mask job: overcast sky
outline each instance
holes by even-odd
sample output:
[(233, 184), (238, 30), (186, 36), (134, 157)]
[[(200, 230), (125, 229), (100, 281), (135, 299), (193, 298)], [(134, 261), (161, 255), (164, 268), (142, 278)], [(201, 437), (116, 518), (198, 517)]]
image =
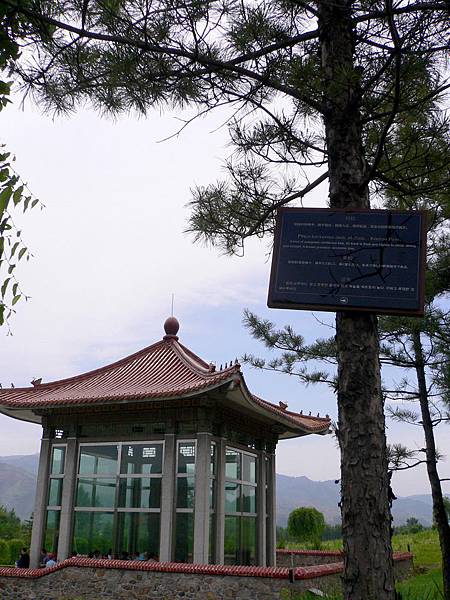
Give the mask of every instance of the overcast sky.
[[(2, 140), (17, 157), (16, 168), (45, 206), (43, 211), (36, 210), (19, 220), (25, 240), (35, 257), (19, 271), (22, 286), (32, 299), (27, 303), (19, 302), (11, 324), (13, 336), (0, 332), (0, 381), (4, 387), (28, 385), (34, 376), (47, 381), (75, 375), (109, 363), (161, 339), (163, 322), (170, 313), (171, 293), (175, 294), (175, 314), (180, 322), (179, 340), (205, 359), (220, 364), (248, 352), (264, 354), (262, 347), (251, 339), (242, 326), (242, 311), (246, 307), (281, 325), (290, 323), (309, 340), (333, 334), (331, 329), (320, 326), (316, 318), (331, 324), (334, 315), (301, 311), (270, 310), (266, 306), (269, 269), (268, 243), (250, 242), (243, 258), (222, 257), (216, 250), (193, 244), (192, 237), (184, 234), (192, 185), (208, 183), (222, 177), (222, 160), (231, 152), (223, 126), (224, 112), (196, 121), (179, 136), (162, 143), (157, 142), (180, 128), (175, 115), (152, 112), (146, 119), (123, 117), (115, 123), (85, 109), (70, 117), (52, 119), (28, 104), (23, 111), (11, 105), (0, 113)], [(339, 478), (339, 454), (333, 437), (311, 436), (278, 444), (277, 472), (319, 480)], [(243, 367), (250, 390), (268, 400), (288, 402), (290, 410), (336, 415), (336, 399), (327, 387), (303, 387), (294, 377), (260, 372)], [(37, 453), (41, 428), (0, 415), (0, 455)], [(394, 475), (394, 490), (398, 496), (430, 492), (424, 468)], [(421, 429), (388, 422), (388, 439), (418, 448), (423, 447)], [(449, 429), (444, 426), (437, 435), (439, 448), (445, 454), (450, 454)], [(306, 205), (325, 205), (327, 190), (323, 185)], [(450, 477), (449, 461), (440, 464), (442, 476)]]

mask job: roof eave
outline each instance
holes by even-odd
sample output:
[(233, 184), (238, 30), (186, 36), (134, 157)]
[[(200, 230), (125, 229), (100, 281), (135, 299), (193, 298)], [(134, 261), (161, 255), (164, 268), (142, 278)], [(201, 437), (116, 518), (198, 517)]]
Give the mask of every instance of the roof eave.
[[(289, 439), (314, 434), (325, 435), (329, 433), (330, 421), (325, 418), (323, 428), (318, 428), (308, 427), (298, 423), (294, 423), (292, 419), (288, 414), (284, 415), (277, 411), (273, 411), (259, 404), (253, 399), (252, 395), (248, 389), (241, 372), (240, 375), (239, 383), (235, 380), (233, 389), (229, 391), (230, 400), (232, 395), (240, 395), (244, 402), (261, 415), (269, 417), (280, 425), (286, 430), (278, 434), (280, 439)], [(242, 402), (237, 402), (242, 405)]]
[(0, 413), (18, 420), (32, 423), (37, 424), (42, 424), (42, 420), (41, 416), (37, 414), (31, 409), (27, 408), (14, 409), (0, 404)]

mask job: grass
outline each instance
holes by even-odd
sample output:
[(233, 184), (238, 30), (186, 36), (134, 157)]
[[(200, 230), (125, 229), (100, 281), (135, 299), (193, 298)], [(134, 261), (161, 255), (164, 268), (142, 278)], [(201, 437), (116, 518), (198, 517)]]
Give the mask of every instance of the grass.
[(442, 571), (440, 569), (436, 569), (420, 574), (416, 575), (404, 581), (397, 584), (397, 589), (405, 599), (432, 600), (444, 598), (443, 597)]
[[(414, 554), (414, 575), (407, 580), (397, 583), (396, 588), (400, 595), (401, 600), (443, 600), (442, 583), (441, 556), (437, 530), (425, 530), (414, 534), (402, 534), (393, 536), (393, 550), (399, 552), (405, 552), (409, 550)], [(342, 549), (342, 540), (331, 540), (322, 543), (320, 550), (336, 551)], [(310, 600), (317, 599), (316, 596), (298, 593), (291, 595), (290, 591), (286, 590), (287, 595), (280, 597), (284, 600)], [(319, 549), (316, 547), (306, 547), (293, 544), (289, 544), (289, 549)], [(342, 600), (342, 596), (328, 596), (326, 600)]]

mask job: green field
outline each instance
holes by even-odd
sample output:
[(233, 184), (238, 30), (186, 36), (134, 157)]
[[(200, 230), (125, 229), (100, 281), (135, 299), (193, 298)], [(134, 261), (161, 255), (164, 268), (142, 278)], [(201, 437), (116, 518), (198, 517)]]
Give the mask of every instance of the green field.
[[(392, 540), (394, 551), (405, 552), (409, 550), (414, 554), (414, 569), (413, 576), (407, 580), (398, 583), (396, 587), (401, 594), (402, 600), (439, 600), (443, 599), (442, 588), (442, 579), (441, 558), (437, 530), (425, 530), (414, 534), (405, 534), (395, 535)], [(342, 540), (330, 540), (322, 543), (320, 550), (342, 550)], [(308, 600), (314, 596), (308, 595), (292, 596), (292, 600)], [(289, 544), (289, 549), (303, 549), (299, 545)], [(338, 596), (328, 600), (341, 600)], [(291, 596), (285, 596), (286, 600), (290, 600)]]

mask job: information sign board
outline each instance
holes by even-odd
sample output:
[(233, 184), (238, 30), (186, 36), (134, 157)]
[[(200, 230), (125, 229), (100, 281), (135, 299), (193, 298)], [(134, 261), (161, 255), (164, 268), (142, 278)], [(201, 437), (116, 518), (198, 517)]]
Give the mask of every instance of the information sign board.
[(351, 210), (284, 208), (278, 211), (277, 217), (268, 304), (271, 308), (312, 309), (330, 311), (354, 310), (388, 314), (411, 315), (423, 315), (423, 288), (426, 242), (426, 217), (423, 211), (396, 211), (371, 209)]

